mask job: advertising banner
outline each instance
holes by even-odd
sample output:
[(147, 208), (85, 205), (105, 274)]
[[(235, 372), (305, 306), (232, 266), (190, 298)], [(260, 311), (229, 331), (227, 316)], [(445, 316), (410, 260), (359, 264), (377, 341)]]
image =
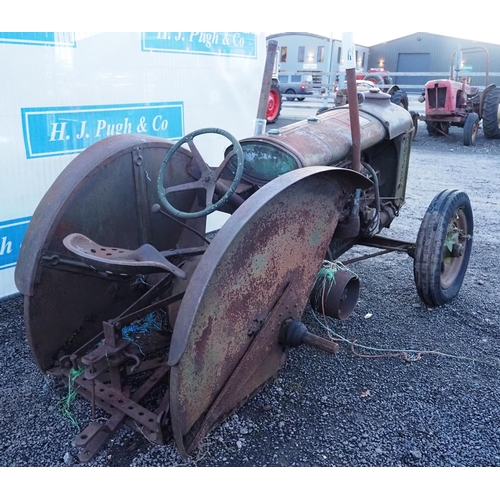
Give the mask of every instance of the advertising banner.
[[(264, 33), (234, 32), (144, 32), (140, 33), (0, 32), (0, 59), (4, 71), (0, 85), (0, 300), (18, 292), (14, 283), (14, 270), (24, 234), (34, 210), (47, 190), (69, 162), (78, 154), (101, 139), (118, 134), (141, 134), (156, 136), (175, 141), (192, 131), (207, 127), (222, 128), (239, 139), (253, 135), (266, 52)], [(215, 167), (220, 163), (226, 144), (223, 138), (215, 136), (201, 146), (204, 158)], [(223, 223), (216, 213), (209, 218), (214, 228)]]

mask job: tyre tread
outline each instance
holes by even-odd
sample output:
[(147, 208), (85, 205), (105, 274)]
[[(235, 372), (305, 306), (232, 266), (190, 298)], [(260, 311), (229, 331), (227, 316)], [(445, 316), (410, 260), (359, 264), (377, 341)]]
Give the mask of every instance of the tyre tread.
[(429, 206), (419, 228), (416, 242), (414, 266), (414, 276), (417, 292), (422, 301), (431, 306), (439, 306), (450, 301), (457, 295), (461, 287), (464, 275), (467, 267), (471, 249), (471, 241), (467, 245), (461, 270), (454, 283), (447, 290), (443, 290), (440, 285), (441, 264), (443, 243), (446, 236), (445, 232), (448, 226), (449, 221), (455, 210), (461, 206), (465, 207), (468, 229), (468, 233), (472, 236), (473, 226), (473, 218), (468, 195), (464, 192), (456, 190), (444, 190), (435, 197)]
[(483, 130), (484, 134), (487, 139), (500, 139), (500, 129), (498, 121), (498, 108), (500, 105), (500, 88), (491, 89), (485, 96), (482, 110)]

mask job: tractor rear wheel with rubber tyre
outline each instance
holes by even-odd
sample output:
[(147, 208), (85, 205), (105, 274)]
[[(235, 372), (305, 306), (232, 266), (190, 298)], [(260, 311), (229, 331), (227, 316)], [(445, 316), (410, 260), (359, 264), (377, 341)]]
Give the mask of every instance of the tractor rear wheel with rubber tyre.
[(376, 85), (382, 85), (384, 84), (384, 80), (380, 75), (376, 74), (371, 74), (373, 75), (367, 75), (362, 79), (370, 81)]
[(464, 125), (464, 131), (463, 142), (465, 146), (475, 145), (477, 134), (479, 127), (479, 117), (476, 113), (472, 113), (468, 115)]
[(422, 301), (431, 306), (440, 306), (450, 301), (456, 297), (460, 290), (468, 264), (471, 251), (473, 231), (473, 215), (469, 198), (466, 193), (456, 190), (444, 190), (435, 197), (429, 206), (419, 229), (415, 247), (414, 270), (414, 278), (418, 294)]
[(280, 114), (282, 106), (282, 101), (281, 92), (278, 84), (274, 81), (273, 81), (270, 88), (270, 91), (266, 113), (266, 120), (268, 124), (274, 123), (278, 118)]
[(402, 107), (406, 110), (408, 110), (408, 97), (405, 91), (403, 90), (398, 90), (392, 94), (391, 97), (391, 102)]
[(497, 87), (488, 91), (484, 99), (482, 110), (483, 129), (485, 137), (488, 139), (500, 139), (500, 88)]

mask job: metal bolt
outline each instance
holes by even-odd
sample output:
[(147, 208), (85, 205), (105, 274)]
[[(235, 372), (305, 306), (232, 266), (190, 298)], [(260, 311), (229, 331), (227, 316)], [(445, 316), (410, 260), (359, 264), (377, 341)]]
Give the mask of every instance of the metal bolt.
[(463, 255), (464, 251), (464, 246), (461, 244), (457, 243), (453, 244), (451, 255), (452, 253), (452, 257), (460, 257)]

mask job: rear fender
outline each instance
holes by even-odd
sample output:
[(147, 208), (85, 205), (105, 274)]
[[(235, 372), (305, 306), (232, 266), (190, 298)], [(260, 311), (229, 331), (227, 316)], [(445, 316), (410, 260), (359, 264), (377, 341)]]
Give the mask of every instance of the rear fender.
[[(305, 221), (297, 215), (299, 209), (316, 220), (322, 220), (322, 225), (329, 229), (316, 234), (321, 241), (314, 243), (306, 238), (316, 250), (321, 260), (326, 253), (327, 246), (336, 227), (338, 219), (350, 195), (349, 190), (367, 189), (372, 185), (371, 181), (361, 174), (349, 169), (336, 167), (310, 166), (288, 172), (268, 182), (236, 210), (218, 232), (200, 261), (186, 290), (186, 294), (181, 303), (171, 342), (168, 361), (169, 365), (174, 366), (178, 364), (183, 356), (191, 334), (194, 318), (192, 305), (200, 305), (200, 287), (213, 287), (211, 274), (223, 257), (230, 264), (231, 258), (226, 259), (225, 255), (230, 247), (237, 245), (245, 238), (251, 239), (241, 247), (248, 249), (255, 239), (254, 228), (249, 232), (248, 227), (260, 227), (260, 222), (255, 226), (257, 220), (267, 221), (265, 225), (271, 224), (265, 217), (276, 218), (280, 214), (279, 220), (290, 221), (282, 226), (287, 228), (286, 234), (291, 234), (294, 226), (300, 233)], [(239, 257), (232, 272), (240, 273), (250, 283), (248, 276), (258, 271), (258, 267), (241, 266), (241, 255), (236, 253)], [(227, 293), (228, 287), (221, 287), (216, 299), (225, 307), (235, 299), (233, 295), (230, 300), (225, 301), (220, 298), (222, 294)], [(269, 230), (266, 236), (271, 242), (277, 232)], [(234, 286), (238, 286), (239, 280), (233, 278)], [(311, 229), (311, 224), (305, 223), (307, 230)], [(309, 246), (297, 244), (300, 248)], [(283, 268), (277, 266), (278, 271)], [(329, 216), (330, 211), (334, 216)], [(290, 263), (287, 259), (286, 266)]]
[(394, 93), (400, 90), (400, 87), (397, 85), (393, 85), (385, 92), (392, 96)]

